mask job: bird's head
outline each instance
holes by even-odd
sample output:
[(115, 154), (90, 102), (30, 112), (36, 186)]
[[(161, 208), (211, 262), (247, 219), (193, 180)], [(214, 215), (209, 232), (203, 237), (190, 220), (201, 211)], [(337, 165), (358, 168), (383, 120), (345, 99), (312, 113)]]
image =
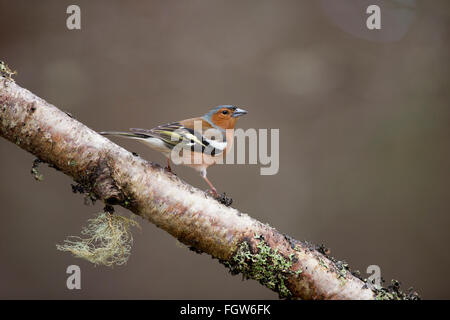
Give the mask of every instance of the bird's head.
[(214, 125), (223, 129), (234, 129), (236, 123), (239, 117), (243, 115), (247, 114), (247, 111), (232, 105), (222, 105), (213, 109), (203, 116), (203, 119)]

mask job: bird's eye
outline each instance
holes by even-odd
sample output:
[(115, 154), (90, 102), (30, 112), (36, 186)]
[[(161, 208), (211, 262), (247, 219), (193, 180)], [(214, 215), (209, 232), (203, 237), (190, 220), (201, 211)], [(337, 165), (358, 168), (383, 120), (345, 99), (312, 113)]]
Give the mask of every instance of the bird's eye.
[(224, 110), (223, 109), (222, 114), (227, 115), (228, 114), (228, 110)]

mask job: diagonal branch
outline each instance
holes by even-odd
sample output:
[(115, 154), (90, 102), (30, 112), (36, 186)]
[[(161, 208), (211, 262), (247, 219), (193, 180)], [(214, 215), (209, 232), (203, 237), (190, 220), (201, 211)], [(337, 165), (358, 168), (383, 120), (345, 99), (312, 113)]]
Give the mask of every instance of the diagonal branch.
[(364, 282), (347, 271), (347, 266), (322, 253), (308, 243), (295, 240), (235, 209), (227, 207), (158, 166), (136, 156), (110, 141), (45, 101), (19, 86), (12, 80), (0, 77), (0, 135), (71, 177), (108, 205), (119, 205), (148, 220), (169, 233), (185, 244), (218, 259), (235, 274), (243, 273), (244, 277), (254, 279), (278, 293), (282, 298), (320, 299), (373, 299), (380, 297), (379, 292), (368, 289)]

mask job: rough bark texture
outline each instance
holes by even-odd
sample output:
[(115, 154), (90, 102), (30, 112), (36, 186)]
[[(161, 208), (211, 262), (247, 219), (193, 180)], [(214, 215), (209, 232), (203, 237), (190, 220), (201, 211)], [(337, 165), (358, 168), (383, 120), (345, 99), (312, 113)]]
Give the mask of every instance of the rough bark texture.
[(218, 259), (234, 273), (243, 273), (245, 277), (255, 279), (286, 298), (319, 299), (375, 299), (377, 293), (368, 288), (363, 281), (353, 276), (345, 267), (310, 245), (293, 239), (235, 209), (225, 206), (156, 165), (136, 156), (110, 141), (45, 101), (8, 79), (0, 77), (0, 135), (71, 177), (99, 199), (110, 205), (120, 205), (145, 218), (171, 234), (183, 243)]

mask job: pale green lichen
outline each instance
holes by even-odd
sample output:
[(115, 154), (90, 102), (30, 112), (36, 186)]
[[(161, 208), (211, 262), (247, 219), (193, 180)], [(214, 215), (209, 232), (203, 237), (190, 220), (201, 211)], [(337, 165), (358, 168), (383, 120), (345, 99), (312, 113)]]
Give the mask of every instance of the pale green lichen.
[(320, 265), (325, 268), (328, 269), (329, 267), (322, 258), (319, 257), (318, 259), (319, 261), (319, 265)]
[(8, 79), (9, 80), (14, 81), (13, 78), (17, 73), (16, 71), (12, 71), (6, 63), (0, 60), (0, 75)]
[(58, 250), (70, 252), (76, 257), (85, 259), (96, 265), (103, 265), (107, 266), (122, 265), (126, 263), (130, 255), (133, 238), (129, 228), (134, 226), (141, 227), (134, 219), (104, 212), (97, 214), (97, 217), (88, 220), (88, 226), (83, 228), (81, 233), (86, 238), (76, 237), (72, 236), (61, 245), (57, 245)]
[(277, 249), (272, 249), (264, 240), (262, 236), (256, 234), (255, 239), (259, 240), (256, 252), (252, 252), (247, 241), (243, 241), (238, 245), (234, 255), (230, 262), (224, 262), (232, 274), (236, 274), (241, 273), (245, 279), (253, 279), (258, 281), (267, 287), (279, 293), (280, 298), (288, 298), (292, 296), (291, 291), (286, 287), (287, 275), (291, 273), (297, 275), (301, 274), (302, 270), (293, 271), (289, 270), (292, 266), (295, 254), (292, 254), (287, 258), (280, 254)]
[(37, 169), (38, 168), (33, 168), (32, 167), (31, 172), (36, 181), (43, 181), (44, 178), (43, 174), (40, 173)]
[(132, 198), (130, 197), (126, 197), (126, 199), (124, 200), (122, 204), (125, 208), (129, 208), (131, 206), (132, 202)]
[(420, 300), (421, 298), (418, 293), (411, 288), (406, 292), (400, 291), (400, 283), (396, 280), (392, 280), (390, 285), (386, 288), (373, 288), (376, 295), (375, 298), (377, 300)]
[(42, 161), (38, 158), (34, 160), (33, 163), (31, 171), (32, 176), (33, 176), (36, 181), (43, 181), (44, 177), (43, 174), (40, 173), (38, 169), (39, 165)]

